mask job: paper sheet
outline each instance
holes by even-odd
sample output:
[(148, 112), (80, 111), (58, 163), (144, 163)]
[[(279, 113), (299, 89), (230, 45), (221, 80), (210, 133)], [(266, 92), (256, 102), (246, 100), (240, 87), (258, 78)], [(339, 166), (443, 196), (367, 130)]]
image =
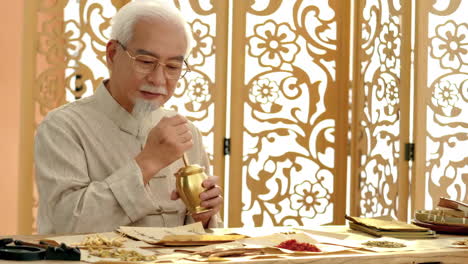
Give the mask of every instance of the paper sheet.
[[(320, 242), (312, 236), (305, 233), (285, 234), (279, 233), (281, 234), (273, 234), (268, 236), (248, 238), (237, 241), (247, 246), (256, 247), (274, 247), (282, 242), (287, 240), (294, 239), (299, 242), (304, 243), (308, 243), (316, 245), (322, 252), (314, 252), (317, 254), (322, 254), (340, 252), (349, 250), (349, 248), (338, 245), (320, 244)], [(293, 251), (280, 249), (286, 253), (290, 253)]]
[(203, 225), (199, 222), (195, 223), (178, 227), (166, 228), (168, 227), (140, 227), (122, 226), (117, 230), (121, 233), (134, 238), (145, 242), (150, 244), (154, 244), (160, 241), (164, 236), (169, 235), (197, 235), (206, 234)]
[(322, 230), (318, 230), (302, 228), (294, 228), (294, 230), (296, 230), (307, 233), (313, 235), (317, 235), (321, 237), (325, 237), (330, 238), (341, 240), (345, 239), (349, 237), (349, 234), (345, 234), (334, 232), (324, 231), (322, 227)]
[(247, 236), (252, 237), (264, 236), (279, 233), (287, 233), (296, 232), (295, 228), (291, 227), (270, 227), (266, 228), (250, 227), (244, 227), (240, 228), (216, 228), (212, 229), (213, 233), (217, 235), (230, 234), (238, 234)]

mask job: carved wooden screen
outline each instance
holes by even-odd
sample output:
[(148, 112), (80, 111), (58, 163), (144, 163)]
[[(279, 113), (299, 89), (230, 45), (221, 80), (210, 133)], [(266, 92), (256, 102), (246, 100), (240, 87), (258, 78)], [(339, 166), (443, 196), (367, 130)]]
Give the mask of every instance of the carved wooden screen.
[[(25, 72), (27, 79), (23, 93), (28, 96), (23, 102), (23, 139), (22, 152), (28, 154), (20, 160), (23, 165), (21, 175), (26, 183), (22, 188), (20, 206), (20, 232), (29, 233), (34, 230), (37, 201), (37, 193), (33, 194), (32, 157), (33, 135), (35, 128), (49, 111), (63, 104), (93, 94), (94, 90), (108, 74), (105, 62), (105, 47), (110, 35), (110, 20), (117, 10), (131, 0), (37, 0), (28, 5), (29, 18), (26, 31), (30, 30), (30, 35), (25, 35), (32, 44), (27, 49), (29, 57)], [(227, 1), (174, 0), (175, 5), (180, 8), (193, 31), (194, 45), (191, 55), (188, 59), (192, 71), (179, 83), (173, 97), (166, 106), (176, 110), (191, 119), (201, 131), (207, 151), (214, 168), (214, 173), (223, 179), (224, 169), (224, 158), (222, 145), (225, 132), (225, 102), (227, 21), (228, 5)]]
[(440, 197), (447, 197), (461, 201), (468, 202), (468, 58), (468, 21), (467, 17), (468, 1), (464, 0), (440, 1), (425, 1), (419, 0), (417, 4), (416, 13), (416, 87), (415, 95), (417, 109), (415, 119), (416, 164), (414, 172), (414, 209), (432, 208), (437, 203)]
[(348, 1), (235, 1), (234, 10), (233, 56), (232, 107), (231, 131), (232, 151), (230, 169), (230, 187), (229, 226), (309, 225), (344, 221), (346, 174), (346, 140), (348, 101), (348, 49), (347, 34), (349, 30), (348, 14), (349, 10)]
[[(328, 223), (345, 223), (347, 172), (350, 165), (350, 214), (368, 216), (391, 215), (407, 221), (408, 199), (413, 202), (412, 209), (430, 208), (440, 195), (467, 201), (468, 169), (468, 129), (466, 119), (468, 91), (468, 26), (463, 11), (468, 9), (468, 0), (436, 1), (417, 0), (409, 1), (374, 0), (336, 1), (277, 0), (245, 1), (173, 0), (187, 18), (194, 33), (196, 44), (189, 60), (194, 72), (181, 81), (169, 106), (186, 115), (201, 129), (216, 175), (224, 176), (223, 138), (226, 130), (226, 98), (231, 98), (231, 148), (227, 221), (230, 226), (314, 225)], [(36, 0), (26, 4), (25, 17), (21, 134), (19, 225), (20, 233), (31, 233), (35, 203), (33, 192), (33, 136), (35, 127), (50, 110), (62, 104), (89, 95), (107, 74), (104, 62), (104, 48), (109, 35), (110, 17), (129, 0)], [(403, 154), (405, 143), (410, 142), (411, 125), (416, 145), (416, 154), (411, 181), (408, 175), (410, 168)], [(415, 65), (411, 65), (411, 38), (415, 39)], [(411, 31), (412, 17), (416, 23), (415, 30)], [(414, 69), (414, 89), (412, 85), (411, 69)], [(353, 73), (349, 78), (351, 54)], [(415, 102), (411, 112), (412, 88)], [(229, 21), (230, 7), (233, 11), (231, 25)], [(349, 146), (348, 133), (350, 126), (352, 130)], [(347, 120), (351, 108), (353, 120)], [(347, 155), (351, 156), (351, 164), (347, 164)], [(229, 44), (232, 56), (228, 61)], [(232, 80), (227, 84), (228, 74)], [(228, 73), (228, 62), (232, 70)]]
[(371, 1), (362, 0), (356, 1), (355, 16), (355, 46), (353, 106), (352, 167), (351, 206), (350, 210), (353, 215), (373, 216), (388, 215), (406, 220), (407, 203), (409, 195), (408, 164), (403, 158), (404, 144), (409, 142), (409, 120), (410, 64), (411, 16), (410, 1), (395, 1), (379, 0)]

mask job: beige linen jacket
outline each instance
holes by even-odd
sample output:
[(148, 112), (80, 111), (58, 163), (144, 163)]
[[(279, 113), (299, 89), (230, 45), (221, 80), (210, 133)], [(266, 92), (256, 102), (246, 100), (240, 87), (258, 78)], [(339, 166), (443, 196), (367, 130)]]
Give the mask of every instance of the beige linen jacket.
[[(175, 188), (175, 180), (174, 173), (183, 166), (183, 162), (178, 160), (162, 170), (151, 179), (148, 185), (144, 185), (141, 171), (134, 159), (144, 146), (149, 131), (165, 116), (174, 114), (174, 112), (162, 109), (155, 110), (148, 119), (141, 123), (117, 103), (102, 83), (93, 95), (63, 106), (50, 112), (38, 127), (35, 140), (35, 160), (36, 178), (39, 195), (38, 228), (39, 233), (104, 232), (113, 230), (122, 225), (168, 227), (177, 226), (193, 222), (192, 218), (186, 215), (186, 208), (181, 200), (174, 201), (170, 200), (170, 194)], [(199, 164), (209, 170), (209, 164), (199, 131), (190, 123), (195, 145), (187, 154), (191, 163)], [(217, 214), (211, 219), (209, 227), (222, 227), (222, 222)]]

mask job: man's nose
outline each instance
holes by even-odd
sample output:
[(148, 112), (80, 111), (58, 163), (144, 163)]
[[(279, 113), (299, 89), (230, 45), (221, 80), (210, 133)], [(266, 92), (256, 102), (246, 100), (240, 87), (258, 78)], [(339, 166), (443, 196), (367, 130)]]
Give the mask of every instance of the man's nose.
[(166, 81), (166, 79), (164, 71), (164, 67), (163, 65), (158, 63), (153, 71), (148, 74), (148, 79), (157, 86), (158, 85), (165, 85)]

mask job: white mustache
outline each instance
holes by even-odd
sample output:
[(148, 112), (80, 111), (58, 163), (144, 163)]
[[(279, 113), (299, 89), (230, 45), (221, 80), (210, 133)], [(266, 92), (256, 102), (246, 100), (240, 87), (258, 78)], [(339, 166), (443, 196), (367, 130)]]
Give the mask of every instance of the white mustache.
[(145, 84), (140, 87), (140, 91), (147, 92), (155, 94), (158, 94), (167, 95), (167, 91), (164, 87), (160, 86), (154, 86)]

